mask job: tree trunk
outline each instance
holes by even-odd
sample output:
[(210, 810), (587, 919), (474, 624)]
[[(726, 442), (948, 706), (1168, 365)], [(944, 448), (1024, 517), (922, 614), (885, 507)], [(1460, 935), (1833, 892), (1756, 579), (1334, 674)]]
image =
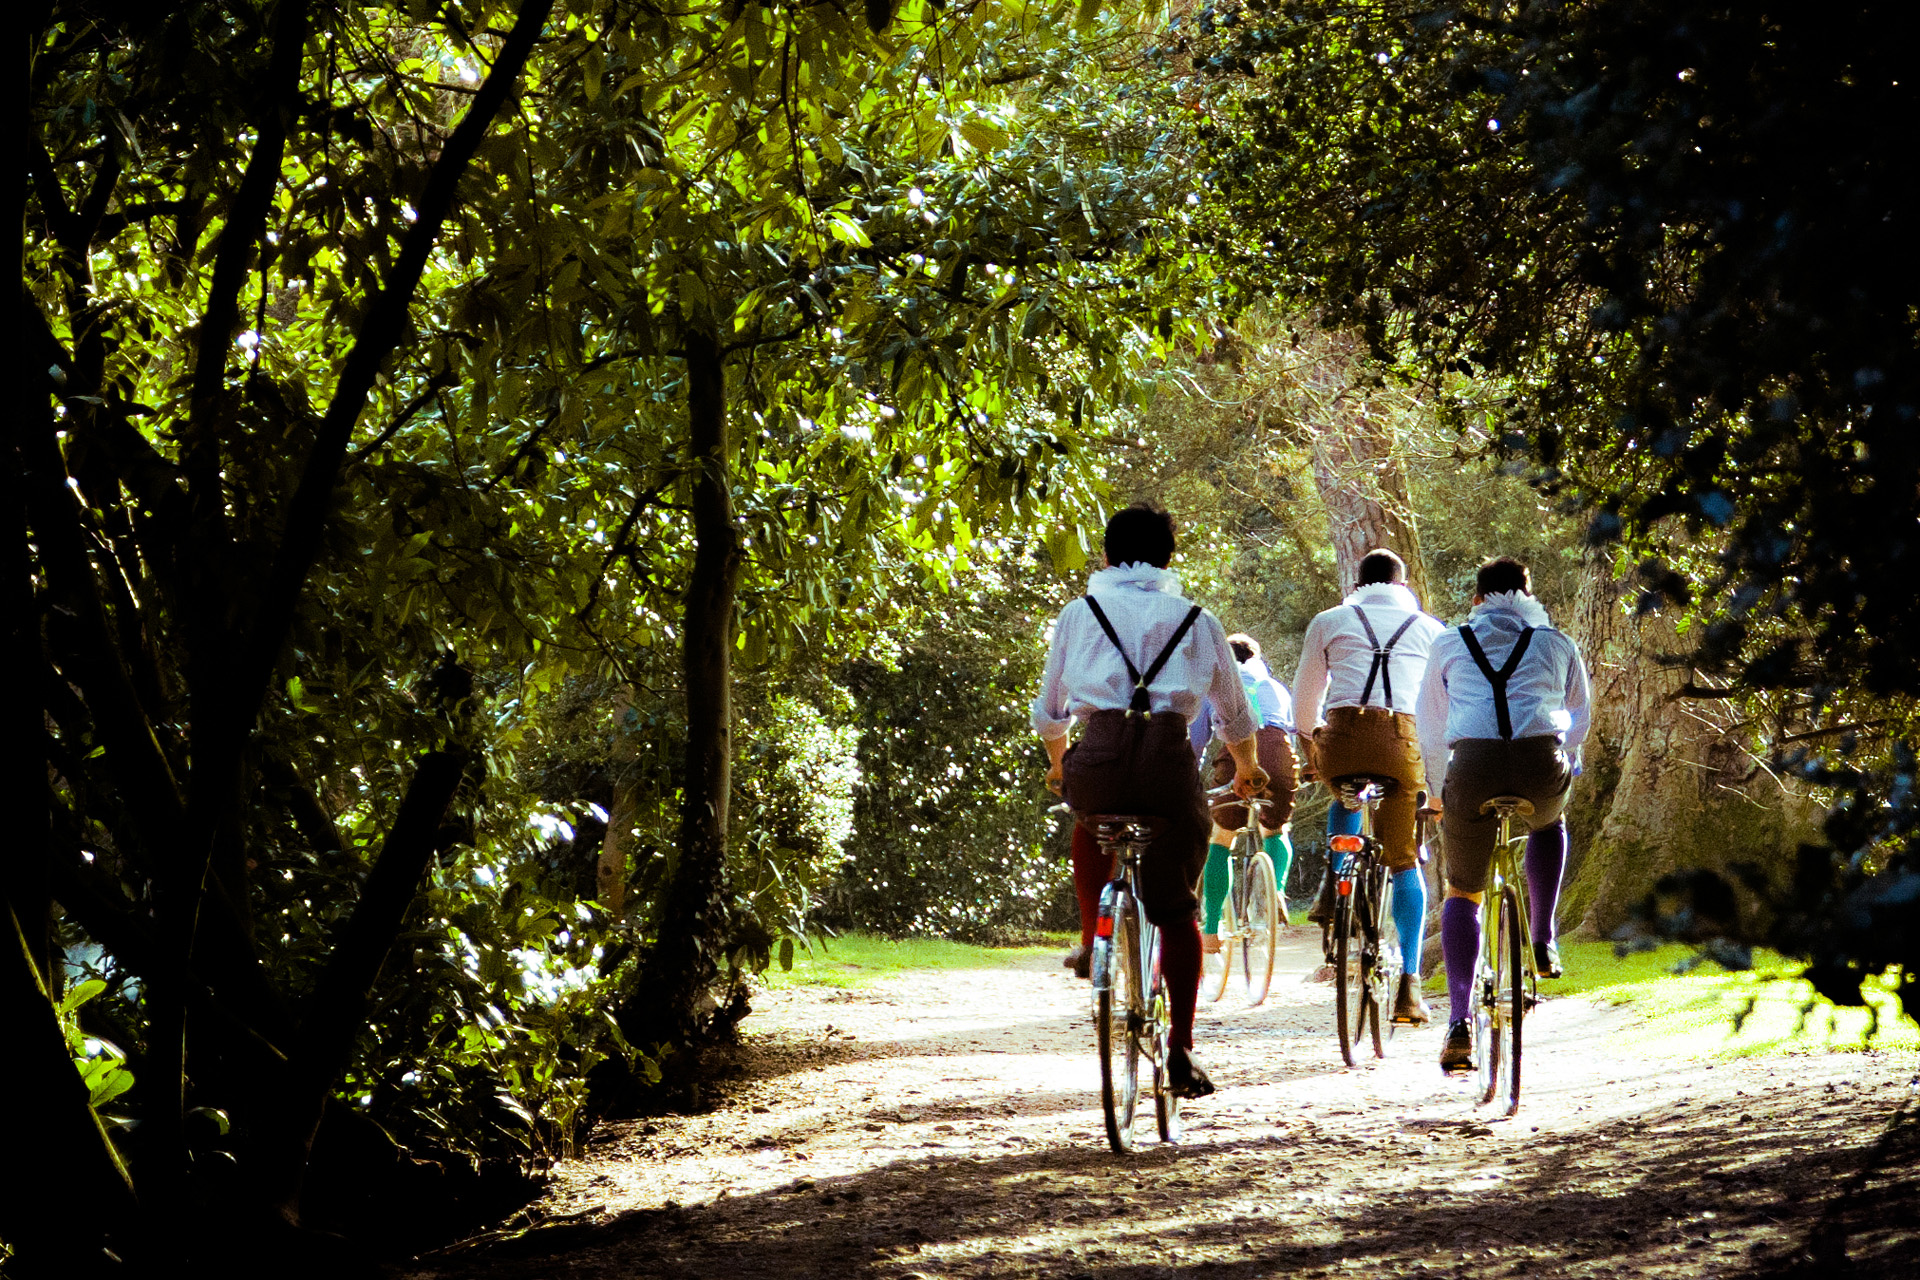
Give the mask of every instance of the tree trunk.
[(632, 831), (638, 816), (639, 789), (634, 775), (638, 754), (638, 738), (627, 722), (633, 707), (632, 685), (621, 685), (614, 699), (614, 730), (610, 762), (611, 795), (606, 829), (596, 869), (596, 890), (600, 902), (617, 920), (624, 912), (628, 854), (633, 844)]
[(1690, 676), (1686, 666), (1664, 664), (1661, 659), (1688, 649), (1669, 615), (1634, 615), (1624, 605), (1625, 584), (1615, 580), (1611, 551), (1589, 554), (1569, 631), (1586, 658), (1592, 678), (1594, 721), (1568, 820), (1574, 841), (1560, 917), (1586, 935), (1607, 935), (1619, 927), (1660, 877), (1682, 866), (1723, 870), (1742, 860), (1765, 864), (1791, 851), (1819, 822), (1819, 809), (1763, 768), (1755, 744), (1734, 726), (1731, 706), (1673, 697)]
[(661, 912), (658, 937), (648, 954), (635, 996), (622, 1011), (622, 1022), (635, 1042), (686, 1041), (701, 1033), (700, 1002), (719, 972), (719, 951), (731, 925), (726, 882), (726, 841), (731, 758), (730, 661), (734, 645), (734, 601), (742, 549), (731, 506), (724, 355), (713, 336), (689, 331), (686, 338), (690, 448), (693, 470), (691, 504), (696, 550), (683, 610), (683, 665), (687, 714), (686, 780), (681, 812), (677, 863)]
[(1356, 586), (1359, 561), (1370, 551), (1383, 548), (1397, 552), (1407, 564), (1409, 586), (1425, 605), (1430, 598), (1405, 462), (1398, 447), (1393, 420), (1382, 406), (1372, 404), (1356, 380), (1360, 347), (1346, 335), (1322, 334), (1319, 340), (1330, 348), (1305, 376), (1321, 407), (1312, 425), (1312, 468), (1319, 494), (1327, 511), (1342, 596)]

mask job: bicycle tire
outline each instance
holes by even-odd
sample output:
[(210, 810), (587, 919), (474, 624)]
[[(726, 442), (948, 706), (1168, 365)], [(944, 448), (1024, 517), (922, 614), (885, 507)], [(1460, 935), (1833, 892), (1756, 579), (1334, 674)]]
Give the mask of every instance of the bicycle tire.
[(1479, 1088), (1478, 1106), (1490, 1103), (1497, 1094), (1502, 1079), (1506, 1014), (1502, 1004), (1502, 992), (1506, 966), (1502, 955), (1500, 934), (1501, 914), (1497, 901), (1491, 913), (1483, 912), (1483, 939), (1479, 964), (1476, 974), (1476, 1005), (1475, 1016), (1477, 1083)]
[(1370, 1024), (1371, 1038), (1376, 1058), (1384, 1059), (1386, 1052), (1385, 1010), (1392, 997), (1390, 986), (1390, 971), (1397, 977), (1398, 961), (1397, 942), (1389, 939), (1388, 934), (1392, 921), (1389, 907), (1391, 886), (1384, 866), (1376, 862), (1371, 865), (1366, 878), (1368, 887), (1364, 916), (1363, 978), (1366, 991), (1366, 1015)]
[(1095, 1021), (1097, 1052), (1101, 1075), (1101, 1102), (1109, 1144), (1116, 1153), (1124, 1154), (1133, 1150), (1133, 1120), (1138, 1088), (1136, 1044), (1128, 1029), (1133, 1020), (1130, 997), (1135, 983), (1129, 958), (1132, 927), (1130, 898), (1121, 894), (1113, 904), (1115, 937), (1095, 943), (1107, 947), (1106, 984), (1095, 991)]
[(1502, 919), (1501, 931), (1507, 954), (1506, 995), (1509, 1009), (1508, 1038), (1503, 1074), (1507, 1103), (1506, 1114), (1515, 1115), (1520, 1105), (1523, 1029), (1526, 1010), (1526, 972), (1524, 961), (1526, 938), (1518, 897), (1510, 885), (1503, 891), (1500, 908)]
[(1342, 1058), (1348, 1067), (1358, 1066), (1357, 1048), (1364, 1025), (1364, 992), (1360, 979), (1360, 950), (1355, 945), (1354, 910), (1351, 895), (1336, 898), (1333, 924), (1335, 935), (1334, 975), (1336, 987), (1336, 1022)]
[(1233, 968), (1233, 940), (1242, 926), (1236, 911), (1236, 900), (1240, 895), (1240, 877), (1233, 875), (1233, 869), (1238, 862), (1241, 837), (1236, 836), (1228, 860), (1230, 878), (1217, 937), (1220, 948), (1215, 952), (1202, 954), (1202, 977), (1200, 997), (1210, 1003), (1216, 1002), (1223, 997)]
[(1159, 939), (1156, 931), (1147, 967), (1149, 978), (1146, 1022), (1141, 1034), (1151, 1036), (1151, 1055), (1156, 1124), (1162, 1142), (1177, 1142), (1181, 1134), (1179, 1107), (1180, 1099), (1171, 1091), (1168, 1062), (1171, 1019), (1170, 1000), (1159, 961)]
[(1246, 986), (1246, 999), (1249, 1007), (1258, 1007), (1266, 999), (1270, 989), (1281, 922), (1280, 902), (1272, 859), (1262, 850), (1257, 850), (1249, 864), (1243, 903), (1241, 957)]

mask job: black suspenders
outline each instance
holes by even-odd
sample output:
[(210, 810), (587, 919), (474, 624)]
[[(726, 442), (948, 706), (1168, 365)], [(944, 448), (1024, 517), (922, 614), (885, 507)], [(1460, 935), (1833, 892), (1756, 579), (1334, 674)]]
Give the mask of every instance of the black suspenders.
[(1085, 598), (1101, 628), (1119, 652), (1128, 674), (1134, 685), (1128, 713), (1151, 715), (1147, 689), (1149, 685), (1177, 649), (1203, 609), (1198, 605), (1194, 605), (1144, 675), (1138, 671), (1118, 637), (1107, 616), (1090, 593)]
[(1358, 617), (1373, 651), (1373, 657), (1363, 691), (1360, 706), (1368, 705), (1377, 678), (1381, 684), (1384, 704), (1390, 712), (1393, 706), (1389, 661), (1393, 647), (1419, 615), (1415, 612), (1409, 615), (1382, 647), (1364, 611), (1357, 605), (1351, 606)]
[(1498, 727), (1502, 739), (1512, 740), (1513, 728), (1507, 694), (1507, 685), (1527, 650), (1535, 628), (1527, 627), (1520, 634), (1502, 667), (1497, 672), (1492, 666), (1470, 626), (1462, 625), (1459, 630), (1471, 658), (1489, 681), (1493, 689)]

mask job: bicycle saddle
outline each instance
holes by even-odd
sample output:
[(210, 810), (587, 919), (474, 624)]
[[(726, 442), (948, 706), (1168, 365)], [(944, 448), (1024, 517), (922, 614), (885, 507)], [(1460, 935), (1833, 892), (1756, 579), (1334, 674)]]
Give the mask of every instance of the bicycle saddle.
[(1479, 813), (1488, 815), (1497, 814), (1501, 809), (1506, 809), (1517, 815), (1524, 817), (1534, 815), (1535, 808), (1532, 802), (1522, 797), (1510, 795), (1501, 795), (1490, 798), (1480, 806)]
[(1095, 813), (1079, 815), (1079, 820), (1094, 836), (1097, 841), (1105, 842), (1121, 839), (1129, 827), (1143, 827), (1150, 835), (1157, 835), (1165, 823), (1163, 818), (1139, 815)]
[(1338, 776), (1332, 779), (1330, 785), (1337, 790), (1349, 790), (1358, 791), (1369, 786), (1374, 786), (1379, 788), (1383, 797), (1398, 788), (1398, 780), (1384, 776), (1358, 773)]

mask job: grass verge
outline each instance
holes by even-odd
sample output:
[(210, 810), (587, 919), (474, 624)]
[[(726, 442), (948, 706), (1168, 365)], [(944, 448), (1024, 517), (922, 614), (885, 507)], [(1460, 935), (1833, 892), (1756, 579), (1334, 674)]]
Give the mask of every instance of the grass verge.
[(891, 939), (867, 934), (851, 933), (825, 940), (815, 939), (812, 953), (796, 952), (792, 971), (781, 971), (776, 963), (764, 976), (768, 986), (775, 989), (802, 986), (850, 988), (865, 986), (900, 972), (930, 970), (958, 972), (1002, 968), (1043, 956), (1056, 958), (1078, 941), (1078, 934), (1046, 935), (1050, 940), (1042, 945), (985, 947), (937, 939)]
[[(1880, 983), (1868, 984), (1869, 1008), (1838, 1008), (1819, 998), (1798, 973), (1800, 965), (1768, 952), (1756, 953), (1753, 971), (1728, 971), (1710, 961), (1686, 969), (1696, 953), (1680, 944), (1617, 958), (1610, 942), (1561, 941), (1565, 978), (1542, 984), (1543, 994), (1584, 996), (1612, 1006), (1629, 1008), (1637, 1017), (1618, 1037), (1622, 1047), (1643, 1047), (1667, 1055), (1721, 1059), (1803, 1053), (1920, 1049), (1920, 1029), (1902, 1019), (1894, 992)], [(1445, 1000), (1444, 966), (1426, 986)]]

